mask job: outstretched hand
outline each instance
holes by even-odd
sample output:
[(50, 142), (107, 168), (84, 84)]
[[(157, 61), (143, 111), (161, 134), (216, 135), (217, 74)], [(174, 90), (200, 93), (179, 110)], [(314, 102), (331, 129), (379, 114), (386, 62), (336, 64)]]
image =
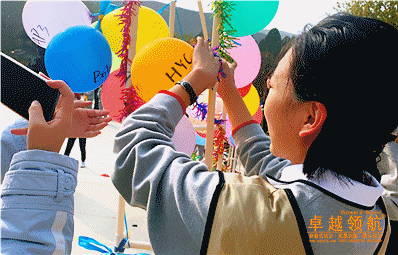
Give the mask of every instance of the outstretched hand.
[(106, 127), (111, 120), (111, 117), (107, 117), (110, 111), (104, 110), (100, 110), (83, 108), (91, 105), (92, 101), (84, 102), (86, 101), (75, 100), (74, 104), (74, 108), (72, 118), (72, 125), (68, 133), (67, 137), (72, 138), (91, 138), (96, 136), (100, 134), (102, 129)]
[[(96, 136), (100, 134), (102, 129), (106, 127), (107, 125), (112, 119), (108, 117), (109, 111), (105, 110), (100, 110), (84, 108), (91, 105), (93, 103), (91, 101), (87, 101), (75, 100), (72, 108), (73, 112), (72, 117), (72, 124), (67, 134), (67, 138), (91, 138)], [(18, 129), (10, 129), (11, 133), (15, 135), (27, 135), (28, 131), (28, 128), (20, 128)], [(60, 106), (60, 100), (56, 107), (55, 115), (58, 111)], [(40, 75), (50, 81), (50, 78), (46, 76), (42, 73)]]

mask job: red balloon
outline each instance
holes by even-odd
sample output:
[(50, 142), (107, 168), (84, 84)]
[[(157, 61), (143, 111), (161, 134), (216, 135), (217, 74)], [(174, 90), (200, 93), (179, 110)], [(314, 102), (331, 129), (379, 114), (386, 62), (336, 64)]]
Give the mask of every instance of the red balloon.
[(117, 69), (109, 75), (109, 76), (102, 86), (101, 94), (101, 98), (102, 104), (104, 109), (110, 111), (109, 116), (115, 121), (121, 123), (122, 121), (122, 112), (124, 108), (124, 102), (122, 98), (122, 90), (126, 87), (122, 83), (121, 77), (116, 77), (120, 69)]
[(250, 90), (252, 83), (250, 83), (250, 84), (244, 87), (238, 88), (238, 90), (242, 98), (248, 94)]

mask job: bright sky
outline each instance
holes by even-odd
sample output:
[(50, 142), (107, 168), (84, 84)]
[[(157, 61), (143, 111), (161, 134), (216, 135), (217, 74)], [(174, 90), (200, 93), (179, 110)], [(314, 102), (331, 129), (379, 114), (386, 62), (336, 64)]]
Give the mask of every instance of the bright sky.
[[(344, 2), (344, 0), (279, 0), (279, 5), (278, 10), (274, 18), (271, 22), (265, 29), (269, 30), (276, 27), (279, 30), (295, 34), (301, 32), (305, 25), (310, 23), (314, 25), (324, 17), (326, 13), (333, 13), (333, 7), (337, 7), (337, 2)], [(176, 3), (177, 7), (198, 11), (198, 4), (196, 0), (177, 0)], [(211, 12), (211, 0), (201, 0), (204, 12)], [(156, 0), (165, 3), (169, 3), (171, 0)]]

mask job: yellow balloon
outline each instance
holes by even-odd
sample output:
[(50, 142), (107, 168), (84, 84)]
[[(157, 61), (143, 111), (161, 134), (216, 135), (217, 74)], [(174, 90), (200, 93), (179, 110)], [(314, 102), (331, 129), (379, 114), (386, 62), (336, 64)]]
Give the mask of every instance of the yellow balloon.
[(119, 69), (122, 61), (122, 59), (118, 57), (115, 53), (111, 51), (112, 59), (111, 73), (116, 70)]
[(146, 102), (147, 102), (161, 90), (167, 90), (174, 86), (176, 82), (182, 80), (192, 69), (193, 47), (187, 43), (179, 39), (173, 38), (161, 38), (149, 43), (136, 54), (131, 67), (131, 80), (133, 85), (136, 89), (139, 96)]
[[(152, 41), (161, 38), (170, 37), (170, 33), (167, 24), (160, 14), (153, 10), (147, 7), (142, 6), (139, 10), (138, 23), (137, 37), (136, 48), (137, 53), (143, 46)], [(123, 45), (123, 30), (124, 24), (120, 24), (122, 19), (118, 16), (122, 14), (122, 8), (119, 8), (105, 15), (101, 23), (101, 28), (104, 35), (108, 41), (113, 52), (116, 53), (120, 51)]]
[[(110, 73), (111, 73), (116, 70), (119, 69), (122, 61), (122, 59), (116, 55), (113, 51), (111, 51), (112, 59), (112, 65)], [(96, 21), (91, 24), (91, 27), (95, 28), (97, 23), (99, 22), (97, 21)]]
[(255, 87), (252, 85), (247, 95), (243, 97), (243, 99), (249, 111), (252, 116), (256, 113), (258, 109), (260, 104), (260, 100), (259, 95)]

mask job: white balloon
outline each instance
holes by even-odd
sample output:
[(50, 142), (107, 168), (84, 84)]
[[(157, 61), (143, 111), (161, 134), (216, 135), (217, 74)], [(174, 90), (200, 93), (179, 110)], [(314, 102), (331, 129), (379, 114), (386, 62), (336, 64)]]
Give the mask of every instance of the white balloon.
[(49, 43), (54, 36), (59, 33), (70, 27), (80, 25), (90, 25), (92, 20), (89, 10), (83, 2), (79, 0), (61, 1), (48, 1), (28, 0), (25, 5), (22, 14), (22, 18), (24, 29), (31, 40), (41, 47), (46, 48)]

